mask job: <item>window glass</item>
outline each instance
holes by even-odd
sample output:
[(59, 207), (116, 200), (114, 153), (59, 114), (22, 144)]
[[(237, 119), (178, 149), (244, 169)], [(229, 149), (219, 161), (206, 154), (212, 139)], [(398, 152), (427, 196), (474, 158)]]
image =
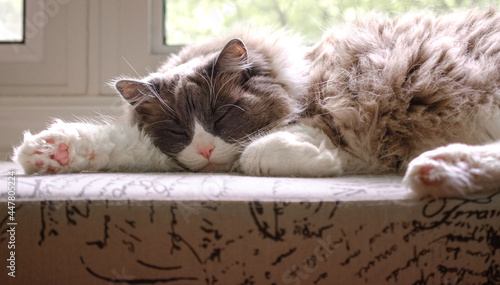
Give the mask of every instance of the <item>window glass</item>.
[(0, 0), (0, 43), (20, 43), (24, 41), (24, 0)]
[(164, 0), (164, 32), (165, 45), (184, 45), (209, 39), (238, 24), (249, 24), (258, 26), (265, 25), (276, 27), (285, 27), (302, 35), (307, 42), (315, 42), (320, 38), (322, 31), (336, 23), (355, 20), (360, 13), (376, 10), (394, 15), (410, 10), (425, 8), (440, 12), (444, 12), (461, 8), (478, 7), (483, 8), (491, 6), (499, 7), (499, 0), (383, 0), (245, 0)]

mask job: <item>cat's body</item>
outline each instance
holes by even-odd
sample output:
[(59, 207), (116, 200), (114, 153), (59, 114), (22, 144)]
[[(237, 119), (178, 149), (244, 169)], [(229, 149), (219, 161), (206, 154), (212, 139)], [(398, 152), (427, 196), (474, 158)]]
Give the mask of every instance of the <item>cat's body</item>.
[(500, 18), (492, 11), (488, 13), (472, 13), (465, 15), (448, 15), (436, 19), (429, 15), (410, 15), (394, 20), (378, 18), (361, 22), (357, 26), (333, 31), (308, 53), (308, 58), (313, 62), (309, 82), (308, 99), (309, 110), (304, 117), (313, 117), (315, 127), (320, 127), (336, 145), (356, 158), (354, 163), (344, 165), (344, 170), (350, 172), (384, 172), (406, 169), (408, 163), (422, 152), (453, 142), (472, 144), (481, 144), (500, 140)]
[[(307, 48), (285, 33), (263, 33), (241, 32), (204, 44), (188, 47), (168, 60), (157, 72), (140, 80), (120, 80), (116, 82), (117, 89), (128, 102), (126, 114), (131, 124), (84, 125), (58, 122), (47, 130), (35, 136), (27, 134), (24, 144), (16, 149), (14, 159), (25, 167), (26, 172), (71, 172), (87, 170), (170, 171), (180, 170), (214, 172), (240, 171), (250, 175), (301, 176), (332, 176), (344, 173), (392, 173), (407, 170), (406, 181), (419, 194), (446, 195), (500, 189), (500, 64), (500, 17), (493, 10), (436, 18), (430, 15), (412, 15), (393, 20), (377, 17), (343, 29), (331, 29), (316, 46)], [(453, 145), (437, 148), (456, 142), (479, 146)]]

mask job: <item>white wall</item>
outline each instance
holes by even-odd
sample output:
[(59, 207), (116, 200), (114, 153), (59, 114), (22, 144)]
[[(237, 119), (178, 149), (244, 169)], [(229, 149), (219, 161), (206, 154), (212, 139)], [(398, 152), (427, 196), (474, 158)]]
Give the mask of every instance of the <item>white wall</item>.
[(161, 11), (161, 0), (138, 1), (134, 0), (45, 0), (40, 4), (38, 0), (27, 0), (27, 43), (21, 46), (3, 45), (0, 49), (0, 160), (8, 159), (13, 145), (19, 144), (24, 130), (28, 129), (34, 132), (41, 131), (55, 117), (74, 121), (76, 116), (97, 117), (97, 112), (108, 115), (115, 115), (119, 113), (114, 92), (106, 83), (119, 75), (144, 76), (150, 71), (154, 71), (166, 56), (162, 54), (158, 55), (158, 47), (154, 48), (152, 38), (152, 30), (158, 32), (162, 20), (157, 11)]

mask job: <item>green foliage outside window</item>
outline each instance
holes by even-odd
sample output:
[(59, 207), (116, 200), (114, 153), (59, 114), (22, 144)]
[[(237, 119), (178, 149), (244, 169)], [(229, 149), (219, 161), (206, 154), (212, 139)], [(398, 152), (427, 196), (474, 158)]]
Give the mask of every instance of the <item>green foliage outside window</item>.
[(308, 42), (315, 42), (320, 38), (322, 31), (336, 23), (354, 21), (359, 14), (374, 10), (396, 15), (411, 10), (425, 9), (440, 12), (476, 7), (480, 8), (499, 7), (499, 0), (354, 0), (203, 0), (164, 0), (166, 13), (165, 28), (166, 45), (181, 45), (208, 40), (230, 28), (242, 24), (249, 24), (260, 26), (286, 27), (302, 35)]

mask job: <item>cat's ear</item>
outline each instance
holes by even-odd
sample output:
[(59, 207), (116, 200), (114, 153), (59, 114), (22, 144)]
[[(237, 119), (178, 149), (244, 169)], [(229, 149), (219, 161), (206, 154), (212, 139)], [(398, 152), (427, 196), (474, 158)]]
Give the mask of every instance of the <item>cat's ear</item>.
[(134, 105), (143, 100), (144, 100), (147, 95), (152, 93), (151, 86), (147, 83), (135, 80), (123, 79), (125, 80), (120, 80), (115, 83), (115, 87), (124, 99), (132, 105)]
[(236, 38), (227, 43), (219, 55), (216, 61), (214, 69), (216, 73), (230, 72), (238, 72), (246, 70), (248, 67), (248, 52), (244, 43), (240, 39)]

